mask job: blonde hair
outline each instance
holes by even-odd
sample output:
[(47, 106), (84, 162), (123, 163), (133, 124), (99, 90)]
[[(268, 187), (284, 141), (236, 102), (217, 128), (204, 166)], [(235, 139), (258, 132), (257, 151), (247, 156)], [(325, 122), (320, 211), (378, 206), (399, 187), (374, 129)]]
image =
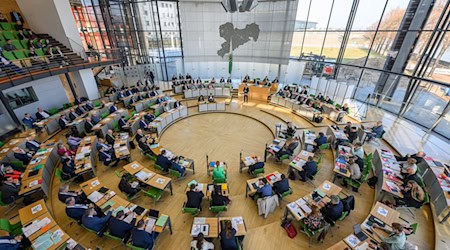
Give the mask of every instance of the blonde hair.
[(418, 183), (412, 180), (411, 180), (407, 183), (411, 185), (411, 190), (412, 198), (420, 202), (424, 201), (425, 197), (425, 193), (422, 187), (418, 185)]

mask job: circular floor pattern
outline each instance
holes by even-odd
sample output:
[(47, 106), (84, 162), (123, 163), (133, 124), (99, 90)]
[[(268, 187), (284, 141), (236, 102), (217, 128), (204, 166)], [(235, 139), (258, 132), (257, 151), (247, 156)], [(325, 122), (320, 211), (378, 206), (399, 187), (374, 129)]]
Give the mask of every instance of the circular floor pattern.
[(178, 122), (173, 125), (166, 130), (160, 139), (160, 145), (174, 152), (179, 155), (194, 159), (196, 166), (205, 166), (206, 158), (207, 153), (209, 156), (209, 160), (214, 160), (227, 161), (228, 166), (239, 164), (239, 154), (242, 149), (243, 155), (256, 154), (263, 157), (265, 144), (270, 141), (273, 136), (270, 130), (261, 122), (251, 118), (237, 114), (219, 113), (210, 113), (189, 117)]

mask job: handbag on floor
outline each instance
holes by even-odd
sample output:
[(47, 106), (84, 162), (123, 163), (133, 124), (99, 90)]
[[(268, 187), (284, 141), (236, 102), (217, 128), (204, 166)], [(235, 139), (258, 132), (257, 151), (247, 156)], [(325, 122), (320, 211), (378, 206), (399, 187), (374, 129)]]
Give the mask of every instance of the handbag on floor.
[(286, 220), (285, 220), (282, 222), (282, 226), (286, 231), (288, 235), (291, 239), (295, 237), (297, 234), (297, 232), (295, 228), (291, 222), (292, 221)]

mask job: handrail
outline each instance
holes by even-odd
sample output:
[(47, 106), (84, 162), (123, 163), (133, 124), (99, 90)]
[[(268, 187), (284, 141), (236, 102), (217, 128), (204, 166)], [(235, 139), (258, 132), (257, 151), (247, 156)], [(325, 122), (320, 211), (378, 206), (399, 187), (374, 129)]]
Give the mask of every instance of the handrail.
[(70, 45), (72, 45), (72, 42), (77, 45), (81, 49), (80, 53), (82, 58), (85, 59), (87, 59), (87, 56), (86, 51), (83, 45), (78, 43), (78, 42), (74, 40), (67, 36), (65, 37), (67, 38)]

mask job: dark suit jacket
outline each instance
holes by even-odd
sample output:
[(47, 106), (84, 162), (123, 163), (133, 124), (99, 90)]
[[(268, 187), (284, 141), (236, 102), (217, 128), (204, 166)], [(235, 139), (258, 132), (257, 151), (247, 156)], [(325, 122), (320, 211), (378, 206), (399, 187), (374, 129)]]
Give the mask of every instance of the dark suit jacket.
[(66, 127), (66, 123), (64, 122), (65, 121), (60, 118), (58, 121), (59, 125), (60, 125), (61, 129), (65, 129)]
[(35, 140), (32, 140), (36, 143), (39, 144), (39, 146), (35, 146), (35, 145), (28, 141), (25, 144), (26, 148), (32, 151), (37, 152), (38, 149), (39, 151), (40, 145), (40, 143)]
[(144, 230), (140, 230), (136, 228), (133, 228), (131, 232), (132, 233), (132, 237), (131, 237), (133, 244), (133, 245), (146, 249), (152, 249), (154, 243), (153, 238), (153, 237), (151, 234)]
[(85, 123), (84, 128), (85, 126), (85, 130), (87, 133), (91, 133), (92, 131), (92, 129), (94, 125), (92, 123), (86, 122)]
[(112, 105), (109, 109), (110, 113), (113, 113), (119, 109), (114, 105)]
[(323, 213), (326, 218), (333, 220), (331, 221), (335, 221), (341, 216), (344, 209), (343, 203), (340, 200), (339, 204), (334, 205), (330, 203), (327, 204), (325, 208), (324, 206)]
[(287, 178), (284, 179), (279, 181), (278, 181), (273, 184), (273, 188), (280, 194), (285, 192), (289, 190), (289, 182)]
[(86, 104), (84, 107), (85, 109), (89, 111), (94, 109), (95, 108), (91, 105), (93, 104)]
[(22, 163), (25, 165), (28, 165), (32, 157), (26, 153), (22, 154), (24, 153), (14, 153), (14, 157), (19, 160), (23, 162)]
[(115, 141), (115, 137), (109, 134), (107, 134), (105, 140), (106, 138), (106, 142), (109, 144), (113, 145)]
[(68, 198), (73, 197), (75, 198), (75, 202), (78, 204), (80, 203), (81, 199), (81, 197), (77, 194), (74, 192), (70, 191), (66, 193), (62, 193), (60, 191), (58, 194), (58, 198), (61, 202), (65, 203), (65, 200)]
[(76, 204), (75, 206), (67, 206), (65, 210), (67, 215), (68, 216), (78, 221), (81, 221), (84, 214), (87, 209), (87, 206), (85, 205)]
[(142, 135), (136, 134), (135, 138), (138, 143), (143, 136), (144, 138), (144, 135)]
[(118, 123), (119, 129), (122, 130), (123, 126), (125, 126), (127, 122), (123, 119), (120, 119)]
[(186, 192), (187, 198), (186, 207), (191, 208), (200, 208), (201, 203), (202, 199), (204, 196), (203, 192), (197, 192), (193, 191), (189, 190), (191, 191)]
[(75, 112), (79, 115), (80, 115), (84, 114), (83, 110), (79, 107), (78, 106), (75, 110)]
[(86, 216), (88, 215), (83, 215), (82, 218), (82, 224), (86, 227), (97, 232), (101, 231), (104, 228), (111, 217), (112, 213), (110, 210), (104, 217), (96, 217), (98, 216), (90, 217)]
[(141, 120), (140, 122), (139, 120), (139, 127), (142, 129), (148, 129), (145, 127), (149, 124), (147, 124)]
[[(44, 115), (43, 117), (39, 112), (36, 112), (36, 115), (35, 113), (37, 120), (41, 120), (45, 119)], [(43, 112), (47, 113), (50, 117), (50, 114), (46, 111), (44, 110)]]
[(109, 222), (109, 233), (114, 236), (121, 238), (124, 238), (126, 234), (132, 230), (135, 224), (136, 220), (134, 217), (130, 224), (126, 222), (113, 217), (112, 217)]
[(323, 144), (327, 143), (327, 137), (325, 136), (317, 138), (314, 140), (317, 144), (317, 147), (321, 146)]
[(151, 151), (150, 147), (145, 143), (140, 141), (138, 143), (140, 149), (143, 150), (144, 153), (150, 152)]
[(72, 121), (76, 119), (78, 117), (74, 115), (73, 112), (70, 112), (69, 115), (69, 117)]
[(2, 187), (1, 185), (2, 198), (2, 202), (6, 203), (7, 204), (11, 203), (20, 196), (18, 194), (20, 190), (20, 185), (10, 184), (3, 183)]
[(157, 158), (156, 164), (160, 166), (167, 172), (168, 170), (171, 166), (171, 161), (166, 157), (162, 155), (158, 155)]
[(310, 162), (306, 162), (303, 167), (303, 169), (306, 174), (306, 176), (311, 176), (315, 174), (317, 170), (317, 166), (316, 162), (312, 161)]

